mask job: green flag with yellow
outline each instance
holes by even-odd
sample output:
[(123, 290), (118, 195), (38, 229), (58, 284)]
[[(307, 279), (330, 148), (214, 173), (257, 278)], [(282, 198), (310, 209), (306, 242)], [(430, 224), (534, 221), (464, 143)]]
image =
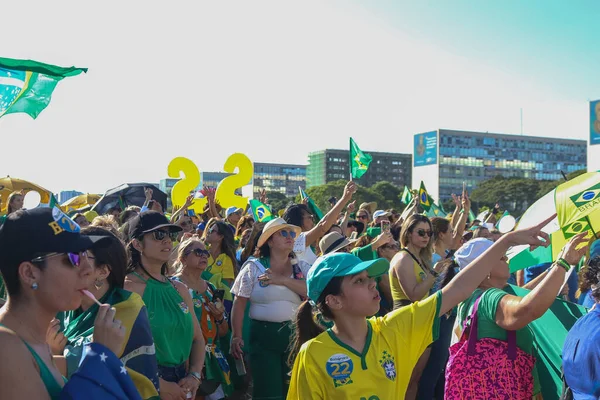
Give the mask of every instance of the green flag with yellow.
[(274, 218), (270, 209), (268, 206), (257, 200), (252, 199), (248, 201), (252, 211), (253, 215), (256, 222), (265, 223), (269, 221)]
[(352, 138), (350, 138), (350, 170), (351, 178), (358, 179), (362, 177), (367, 171), (372, 160), (372, 156), (363, 152), (358, 146)]
[(419, 192), (419, 196), (420, 204), (426, 212), (430, 211), (431, 208), (434, 203), (434, 201), (429, 195), (427, 191), (423, 182), (422, 180)]

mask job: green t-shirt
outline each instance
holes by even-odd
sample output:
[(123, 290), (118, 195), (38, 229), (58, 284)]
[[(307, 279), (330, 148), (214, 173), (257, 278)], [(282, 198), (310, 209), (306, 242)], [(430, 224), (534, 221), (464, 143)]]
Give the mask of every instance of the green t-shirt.
[[(496, 324), (496, 313), (498, 305), (502, 298), (509, 294), (501, 289), (491, 288), (484, 292), (480, 289), (475, 290), (473, 294), (466, 300), (459, 305), (458, 312), (459, 325), (462, 326), (464, 321), (471, 313), (476, 300), (481, 296), (478, 308), (478, 339), (487, 338), (497, 339), (503, 341), (507, 341), (507, 331)], [(533, 332), (529, 326), (516, 331), (517, 345), (519, 348), (527, 353), (535, 356), (534, 347), (534, 337)], [(533, 395), (539, 393), (541, 389), (537, 369), (537, 360), (532, 372), (534, 383)]]
[(368, 261), (373, 260), (378, 258), (377, 253), (372, 247), (370, 243), (369, 245), (363, 247), (357, 248), (355, 248), (351, 250), (351, 254), (355, 255), (363, 261)]

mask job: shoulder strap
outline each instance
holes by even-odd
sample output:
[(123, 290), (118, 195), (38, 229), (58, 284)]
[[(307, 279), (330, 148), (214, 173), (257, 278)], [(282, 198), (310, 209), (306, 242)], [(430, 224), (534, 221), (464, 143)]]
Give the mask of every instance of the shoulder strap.
[[(467, 349), (467, 354), (470, 356), (474, 355), (476, 351), (476, 345), (478, 338), (478, 317), (477, 313), (479, 304), (481, 299), (485, 293), (485, 290), (477, 299), (474, 305), (473, 310), (469, 318), (470, 323), (469, 334)], [(516, 331), (512, 330), (507, 330), (508, 354), (508, 358), (511, 360), (515, 360), (517, 355), (516, 336)], [(466, 328), (463, 328), (463, 335), (465, 334)]]
[(424, 267), (422, 263), (417, 259), (415, 255), (406, 248), (404, 248), (400, 250), (402, 251), (406, 251), (412, 258), (420, 267), (424, 272), (428, 272), (429, 270), (429, 269)]

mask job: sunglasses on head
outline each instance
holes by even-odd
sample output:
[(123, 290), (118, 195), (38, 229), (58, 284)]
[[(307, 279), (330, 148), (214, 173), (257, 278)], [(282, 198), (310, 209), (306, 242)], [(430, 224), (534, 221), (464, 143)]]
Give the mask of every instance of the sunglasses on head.
[(192, 253), (198, 257), (204, 256), (208, 258), (210, 254), (208, 250), (197, 248), (196, 248), (192, 250), (188, 252), (187, 251), (187, 255), (192, 254)]
[(288, 238), (288, 236), (293, 239), (296, 238), (296, 232), (292, 230), (289, 231), (285, 230), (281, 230), (279, 231), (282, 237), (287, 238)]
[(154, 230), (156, 231), (152, 231), (153, 238), (158, 241), (162, 241), (168, 237), (171, 241), (176, 241), (177, 237), (177, 233), (163, 230)]
[(425, 237), (427, 236), (431, 238), (433, 236), (433, 232), (429, 230), (419, 229), (418, 231), (417, 229), (417, 234), (421, 237)]
[(73, 267), (78, 267), (81, 265), (81, 261), (82, 257), (87, 257), (87, 252), (80, 253), (52, 253), (42, 256), (37, 257), (31, 260), (32, 263), (38, 263), (53, 257), (60, 256), (66, 254), (70, 262)]

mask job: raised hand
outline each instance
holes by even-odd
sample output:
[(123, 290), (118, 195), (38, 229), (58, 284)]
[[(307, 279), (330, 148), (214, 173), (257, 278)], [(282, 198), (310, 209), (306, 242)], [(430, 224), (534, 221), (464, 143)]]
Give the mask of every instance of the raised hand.
[[(559, 254), (558, 258), (562, 258), (566, 261), (571, 265), (576, 265), (587, 252), (588, 248), (588, 240), (587, 238), (588, 232), (582, 232), (572, 238), (563, 248)], [(584, 246), (580, 247), (583, 243), (587, 244)]]
[(556, 214), (553, 215), (537, 225), (530, 228), (515, 231), (508, 234), (506, 236), (509, 241), (508, 243), (512, 246), (523, 245), (529, 245), (532, 250), (540, 246), (547, 247), (550, 245), (550, 236), (541, 230), (556, 217)]

